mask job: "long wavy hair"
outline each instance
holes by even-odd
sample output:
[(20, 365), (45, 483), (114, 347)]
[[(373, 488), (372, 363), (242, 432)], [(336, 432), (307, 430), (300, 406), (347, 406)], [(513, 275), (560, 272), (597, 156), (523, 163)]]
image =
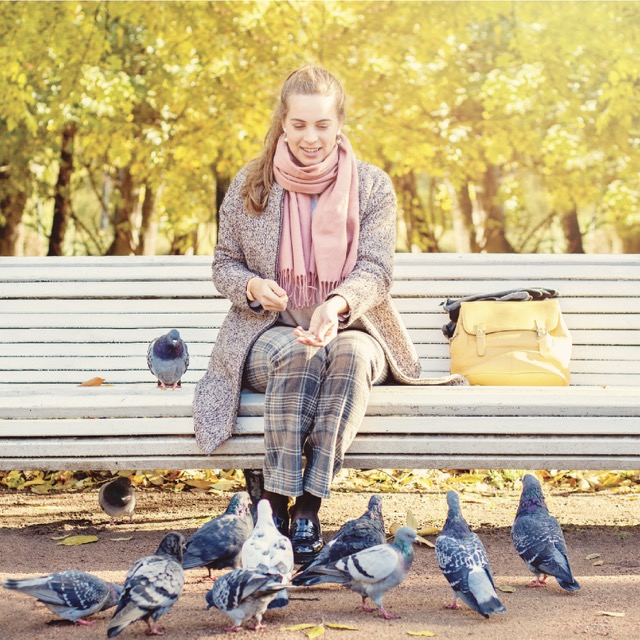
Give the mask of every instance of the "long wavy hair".
[(241, 190), (244, 205), (249, 214), (260, 215), (266, 207), (269, 194), (274, 181), (273, 160), (279, 138), (283, 130), (283, 126), (288, 110), (288, 98), (293, 95), (308, 95), (335, 96), (337, 111), (340, 120), (344, 122), (345, 110), (345, 93), (341, 84), (332, 74), (322, 67), (311, 65), (305, 65), (291, 73), (286, 79), (282, 88), (279, 103), (273, 115), (271, 124), (265, 137), (264, 145), (262, 153), (248, 164), (246, 179)]

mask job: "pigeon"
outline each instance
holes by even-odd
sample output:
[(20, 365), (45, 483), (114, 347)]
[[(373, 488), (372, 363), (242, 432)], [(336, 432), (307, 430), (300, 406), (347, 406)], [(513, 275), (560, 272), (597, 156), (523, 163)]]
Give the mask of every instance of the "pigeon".
[(417, 539), (416, 531), (410, 527), (404, 526), (397, 530), (393, 543), (373, 546), (341, 559), (334, 563), (316, 567), (316, 571), (327, 576), (324, 582), (333, 582), (342, 584), (362, 596), (361, 608), (369, 613), (377, 608), (365, 606), (367, 597), (371, 598), (377, 606), (381, 617), (387, 620), (399, 618), (384, 609), (382, 601), (384, 595), (388, 590), (402, 582), (408, 573), (412, 563), (414, 554), (412, 545)]
[(119, 599), (116, 611), (109, 624), (107, 632), (108, 637), (116, 637), (130, 624), (141, 619), (147, 623), (147, 635), (163, 635), (164, 629), (156, 623), (162, 615), (169, 611), (180, 595), (185, 579), (182, 564), (184, 537), (180, 532), (168, 532), (163, 538), (154, 555), (142, 558), (135, 562), (127, 574), (122, 593)]
[(459, 609), (457, 602), (458, 597), (472, 609), (487, 618), (493, 613), (502, 613), (506, 610), (496, 594), (493, 576), (485, 549), (478, 535), (471, 531), (461, 512), (458, 494), (454, 491), (447, 492), (448, 516), (441, 534), (436, 539), (436, 557), (441, 570), (454, 592), (454, 600), (446, 608)]
[(157, 386), (164, 390), (169, 386), (173, 389), (181, 387), (181, 378), (187, 370), (189, 365), (189, 355), (187, 345), (181, 338), (178, 330), (173, 329), (167, 333), (153, 340), (149, 345), (147, 353), (147, 363), (150, 370), (157, 379)]
[(75, 570), (69, 570), (34, 578), (19, 579), (7, 578), (3, 584), (4, 588), (19, 590), (34, 597), (62, 619), (68, 620), (80, 625), (93, 625), (94, 621), (86, 621), (85, 617), (110, 608), (116, 605), (122, 591), (120, 586), (103, 580), (92, 574)]
[(311, 586), (324, 581), (322, 574), (317, 574), (314, 568), (336, 562), (342, 558), (373, 546), (386, 543), (386, 538), (382, 510), (382, 497), (375, 494), (370, 497), (367, 509), (363, 515), (344, 524), (333, 538), (328, 542), (314, 559), (300, 570), (294, 577), (292, 581), (292, 585)]
[(262, 617), (270, 602), (281, 592), (285, 589), (288, 583), (287, 577), (279, 573), (267, 573), (251, 569), (240, 568), (232, 571), (217, 579), (214, 585), (206, 595), (207, 609), (215, 607), (230, 617), (233, 622), (232, 626), (225, 628), (225, 631), (239, 631), (244, 623), (254, 620), (254, 624), (250, 629), (257, 630), (263, 628)]
[(183, 564), (184, 569), (200, 567), (207, 567), (209, 579), (212, 569), (222, 569), (227, 567), (236, 568), (240, 567), (242, 546), (251, 534), (253, 527), (253, 520), (251, 514), (251, 501), (248, 493), (244, 491), (233, 495), (225, 512), (209, 521), (188, 538), (186, 543)]
[(129, 516), (129, 522), (133, 522), (133, 515), (136, 504), (136, 499), (134, 490), (131, 481), (128, 477), (121, 476), (101, 486), (98, 497), (99, 505), (111, 518), (111, 523), (113, 526), (116, 517)]
[[(257, 521), (250, 537), (244, 542), (241, 553), (242, 568), (251, 569), (264, 573), (275, 573), (283, 575), (289, 582), (294, 566), (294, 561), (292, 545), (290, 540), (279, 532), (273, 521), (272, 509), (268, 500), (262, 498), (257, 505)], [(282, 608), (288, 604), (288, 596), (286, 590), (282, 590), (278, 597), (271, 601), (268, 608)]]
[(519, 506), (511, 532), (514, 547), (529, 569), (536, 577), (529, 587), (545, 587), (548, 574), (554, 576), (561, 587), (571, 592), (581, 588), (573, 576), (570, 568), (565, 540), (560, 526), (556, 518), (549, 514), (539, 482), (532, 474), (526, 474), (523, 479), (523, 487)]

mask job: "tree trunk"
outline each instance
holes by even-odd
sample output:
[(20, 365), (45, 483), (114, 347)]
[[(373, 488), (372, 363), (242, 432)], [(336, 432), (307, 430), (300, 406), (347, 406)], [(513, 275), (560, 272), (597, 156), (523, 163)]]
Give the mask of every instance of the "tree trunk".
[(156, 191), (147, 183), (145, 183), (145, 191), (141, 213), (142, 217), (140, 229), (139, 243), (136, 248), (136, 255), (155, 255), (157, 233), (155, 215), (155, 211)]
[(418, 192), (415, 173), (411, 171), (398, 179), (399, 187), (399, 198), (406, 222), (409, 248), (411, 250), (416, 247), (423, 252), (435, 252), (439, 250), (431, 222), (427, 217), (427, 212)]
[(62, 133), (62, 137), (58, 178), (55, 188), (53, 221), (49, 241), (48, 256), (63, 256), (63, 245), (68, 222), (71, 215), (71, 181), (73, 172), (74, 152), (74, 143), (77, 127), (75, 123), (68, 123)]
[(107, 252), (107, 255), (131, 255), (135, 253), (136, 243), (133, 231), (133, 219), (136, 207), (138, 203), (138, 190), (135, 186), (129, 168), (119, 169), (118, 179), (116, 185), (119, 192), (119, 196), (114, 213), (114, 238)]
[(577, 214), (577, 208), (574, 206), (571, 210), (564, 213), (561, 217), (562, 228), (566, 239), (566, 253), (571, 254), (581, 254), (585, 253), (582, 241), (582, 234), (580, 230)]
[(456, 246), (456, 251), (464, 253), (468, 252), (475, 253), (480, 253), (480, 248), (476, 236), (476, 231), (473, 219), (473, 204), (469, 190), (469, 183), (465, 182), (456, 193), (453, 187), (450, 186), (451, 197), (454, 202), (454, 218), (453, 222)]
[[(22, 251), (19, 243), (21, 237), (22, 223), (22, 218), (27, 199), (27, 193), (24, 191), (9, 191), (4, 194), (0, 200), (0, 213), (4, 219), (4, 224), (0, 225), (0, 256), (15, 256), (22, 255)], [(0, 182), (8, 181), (8, 178), (0, 178)], [(0, 184), (0, 188), (4, 185)]]
[(506, 237), (504, 207), (497, 200), (499, 181), (499, 168), (490, 164), (485, 173), (482, 192), (480, 196), (485, 219), (484, 223), (483, 238), (480, 244), (482, 250), (491, 253), (515, 253), (514, 249)]

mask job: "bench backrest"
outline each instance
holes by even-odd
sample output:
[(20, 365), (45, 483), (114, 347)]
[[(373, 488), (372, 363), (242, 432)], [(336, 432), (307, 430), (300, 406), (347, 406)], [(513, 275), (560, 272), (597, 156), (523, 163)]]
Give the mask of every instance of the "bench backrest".
[[(196, 382), (206, 369), (209, 353), (230, 303), (216, 292), (211, 282), (211, 257), (160, 256), (141, 257), (0, 258), (0, 384), (77, 384), (98, 375), (110, 383), (154, 382), (145, 362), (148, 342), (172, 328), (178, 328), (189, 345), (191, 364), (183, 382)], [(397, 254), (392, 294), (419, 352), (425, 375), (441, 375), (449, 371), (448, 344), (440, 329), (449, 319), (439, 305), (444, 299), (525, 286), (544, 286), (560, 290), (562, 309), (574, 340), (571, 385), (640, 386), (640, 255)]]

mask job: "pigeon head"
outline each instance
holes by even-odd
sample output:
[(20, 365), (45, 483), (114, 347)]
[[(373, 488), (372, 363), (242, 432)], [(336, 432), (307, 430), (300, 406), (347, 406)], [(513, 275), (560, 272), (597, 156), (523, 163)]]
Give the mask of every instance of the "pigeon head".
[(164, 555), (172, 557), (182, 564), (185, 539), (181, 533), (177, 532), (168, 532), (162, 539), (154, 555)]
[(382, 518), (382, 498), (379, 494), (374, 494), (370, 498), (366, 515), (372, 518)]
[(461, 512), (460, 501), (457, 492), (452, 490), (448, 491), (446, 496), (448, 508), (448, 516), (442, 531), (454, 532), (461, 535), (462, 535), (470, 531), (469, 527)]
[(248, 492), (244, 491), (234, 493), (225, 512), (225, 513), (235, 515), (242, 517), (251, 513), (251, 500)]
[(154, 354), (164, 360), (169, 360), (177, 358), (181, 356), (184, 350), (184, 344), (177, 329), (173, 329), (157, 340), (153, 347)]
[(417, 541), (417, 533), (412, 527), (404, 526), (397, 530), (394, 539), (395, 543), (401, 546), (409, 546)]
[(114, 606), (118, 603), (121, 594), (123, 590), (123, 587), (114, 583), (108, 583), (109, 589), (109, 593), (106, 601), (102, 609), (107, 609)]
[(548, 511), (546, 505), (539, 480), (531, 474), (526, 474), (522, 480), (523, 486), (519, 504), (518, 513), (535, 511), (540, 510)]
[(263, 499), (258, 502), (257, 508), (258, 520), (262, 522), (268, 523), (272, 518), (272, 509), (270, 504), (268, 500)]

